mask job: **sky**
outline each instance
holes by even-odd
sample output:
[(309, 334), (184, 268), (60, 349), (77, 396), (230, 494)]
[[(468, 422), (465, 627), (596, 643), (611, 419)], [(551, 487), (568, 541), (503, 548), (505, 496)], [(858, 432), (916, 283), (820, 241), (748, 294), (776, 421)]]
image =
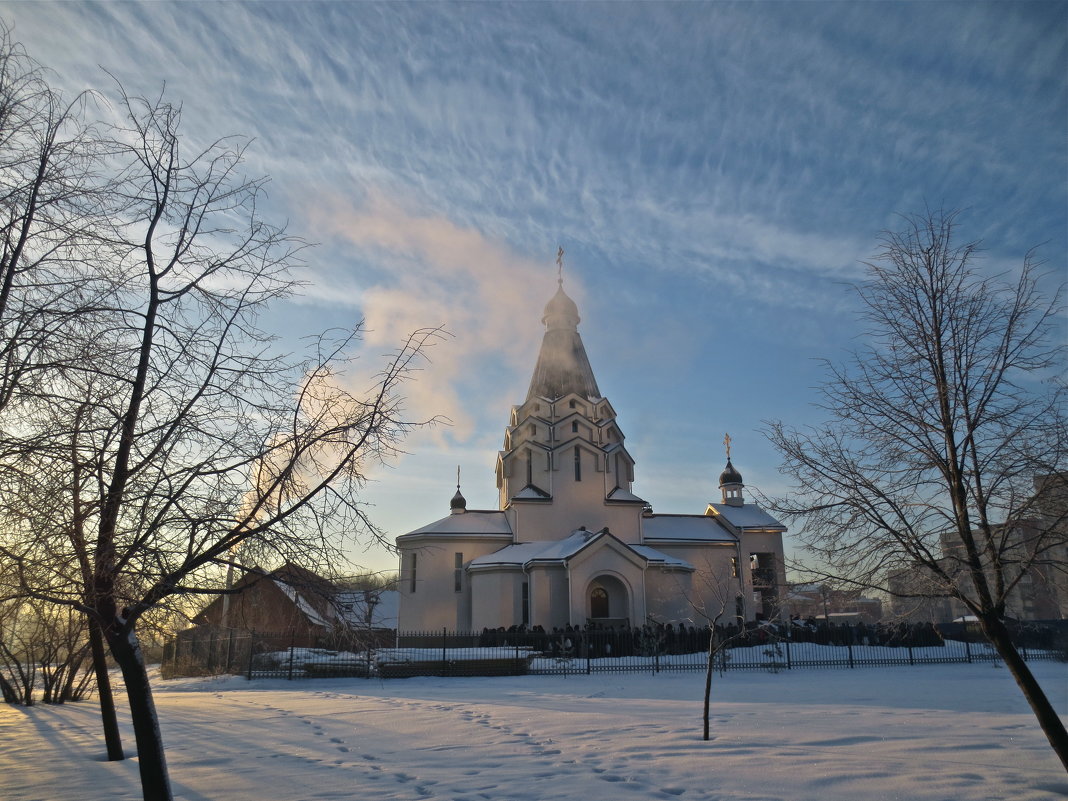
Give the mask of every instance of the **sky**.
[[(601, 391), (612, 403), (636, 465), (634, 490), (659, 512), (700, 513), (718, 496), (725, 432), (746, 484), (772, 496), (789, 489), (761, 429), (772, 419), (799, 426), (821, 420), (814, 389), (825, 376), (820, 359), (840, 360), (862, 330), (848, 284), (862, 279), (882, 231), (900, 228), (900, 215), (930, 208), (960, 209), (960, 240), (983, 240), (983, 270), (1011, 272), (1036, 245), (1054, 284), (1068, 273), (1068, 5), (1060, 2), (458, 3), (288, 2), (0, 3), (0, 17), (63, 90), (159, 94), (183, 104), (183, 129), (194, 144), (233, 134), (251, 138), (245, 169), (272, 178), (263, 216), (315, 244), (295, 270), (303, 295), (278, 306), (262, 323), (288, 342), (324, 328), (366, 322), (361, 358), (372, 366), (416, 328), (441, 325), (447, 332), (409, 388), (409, 419), (446, 418), (451, 422), (412, 434), (403, 457), (376, 472), (364, 495), (373, 518), (392, 538), (446, 515), (459, 465), (468, 508), (497, 508), (494, 468), (511, 406), (524, 400), (541, 340), (541, 310), (556, 289), (558, 246), (564, 249), (564, 287), (579, 305), (583, 339)], [(354, 561), (374, 570), (395, 567), (395, 557), (374, 547), (353, 553)]]

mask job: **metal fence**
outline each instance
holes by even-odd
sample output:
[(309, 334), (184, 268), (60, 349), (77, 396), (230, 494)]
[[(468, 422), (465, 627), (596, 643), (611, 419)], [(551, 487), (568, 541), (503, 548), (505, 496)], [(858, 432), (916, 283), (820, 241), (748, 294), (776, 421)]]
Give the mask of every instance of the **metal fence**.
[[(354, 638), (346, 646), (316, 647), (300, 646), (283, 634), (261, 634), (228, 630), (177, 638), (164, 652), (163, 677), (228, 673), (263, 678), (469, 676), (698, 671), (707, 669), (709, 629), (667, 630), (660, 626), (637, 629), (545, 631), (409, 632), (387, 637), (385, 632)], [(797, 669), (991, 662), (1000, 660), (994, 648), (964, 627), (950, 636), (916, 636), (885, 639), (839, 628), (829, 633), (788, 627), (762, 627), (736, 631), (720, 630), (714, 666), (717, 671), (740, 670), (780, 671)], [(1053, 630), (1018, 636), (1017, 643), (1025, 660), (1068, 660), (1063, 634)]]

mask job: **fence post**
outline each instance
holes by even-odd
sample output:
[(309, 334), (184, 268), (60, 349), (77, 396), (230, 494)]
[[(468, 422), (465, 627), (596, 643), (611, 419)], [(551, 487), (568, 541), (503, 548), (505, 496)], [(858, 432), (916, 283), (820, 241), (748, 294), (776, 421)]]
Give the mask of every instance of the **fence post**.
[(289, 649), (289, 655), (287, 675), (287, 680), (292, 680), (293, 676), (293, 667), (295, 644), (295, 630), (291, 632), (291, 641)]
[(229, 633), (226, 660), (225, 669), (228, 674), (235, 665), (234, 652), (234, 644), (235, 630), (230, 628)]
[(791, 652), (790, 639), (785, 639), (786, 650), (787, 668), (788, 670), (792, 669), (792, 659)]
[(591, 645), (589, 637), (589, 631), (587, 630), (581, 632), (581, 641), (583, 644), (586, 656), (587, 669), (586, 670), (587, 675), (592, 674), (591, 655)]
[(518, 639), (515, 646), (515, 660), (513, 664), (513, 670), (515, 675), (522, 675), (519, 666), (519, 658), (520, 660), (519, 651), (520, 650), (518, 641)]
[(847, 643), (848, 656), (849, 666), (851, 670), (855, 668), (853, 648), (852, 643)]
[(972, 663), (972, 656), (970, 646), (970, 642), (966, 639), (964, 640), (966, 651), (966, 659), (968, 664)]
[(913, 646), (911, 644), (908, 646), (909, 658), (909, 662), (910, 666), (914, 666)]
[(442, 653), (442, 676), (448, 675), (447, 662), (447, 628), (443, 626)]

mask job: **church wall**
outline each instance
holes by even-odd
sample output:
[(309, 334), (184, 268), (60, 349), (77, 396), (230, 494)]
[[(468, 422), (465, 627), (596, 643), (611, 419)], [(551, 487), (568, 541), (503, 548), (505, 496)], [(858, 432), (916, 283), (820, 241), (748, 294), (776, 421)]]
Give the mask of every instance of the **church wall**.
[(526, 578), (525, 574), (520, 570), (505, 570), (481, 570), (469, 574), (472, 594), (477, 601), (472, 608), (472, 630), (480, 631), (484, 628), (508, 627), (522, 622), (522, 585)]
[(624, 542), (638, 545), (641, 506), (608, 504), (604, 500), (603, 489), (599, 482), (589, 493), (562, 495), (554, 498), (552, 503), (513, 504), (509, 513), (516, 542), (564, 539), (583, 525), (589, 531), (597, 532), (608, 526), (611, 533)]
[[(503, 543), (499, 541), (489, 542), (460, 537), (454, 538), (436, 538), (431, 542), (402, 544), (400, 548), (398, 629), (402, 631), (446, 628), (450, 630), (469, 630), (472, 626), (472, 593), (470, 577), (465, 568), (473, 559), (500, 549)], [(412, 555), (416, 558), (414, 592), (412, 581)], [(456, 554), (461, 554), (461, 568), (457, 577)], [(455, 589), (458, 577), (460, 590)]]
[(531, 612), (530, 619), (531, 625), (542, 625), (548, 632), (554, 627), (562, 628), (568, 624), (569, 600), (569, 593), (567, 572), (561, 567), (533, 568), (529, 571), (529, 581), (531, 585)]
[[(718, 545), (698, 544), (658, 544), (653, 547), (668, 555), (685, 560), (696, 568), (690, 579), (689, 599), (684, 602), (691, 610), (683, 617), (692, 617), (696, 625), (703, 625), (703, 616), (714, 617), (722, 612), (721, 621), (734, 621), (737, 596), (742, 596), (745, 607), (745, 618), (751, 620), (755, 618), (755, 611), (751, 598), (751, 590), (746, 583), (747, 554), (743, 554), (736, 575), (734, 559), (739, 555), (734, 543)], [(664, 593), (669, 593), (669, 573), (665, 578)]]
[(693, 574), (687, 571), (667, 570), (655, 567), (651, 567), (646, 570), (645, 577), (647, 601), (647, 613), (650, 618), (661, 623), (671, 623), (676, 625), (681, 622), (700, 626), (705, 622), (703, 617), (697, 614), (691, 603), (693, 588)]

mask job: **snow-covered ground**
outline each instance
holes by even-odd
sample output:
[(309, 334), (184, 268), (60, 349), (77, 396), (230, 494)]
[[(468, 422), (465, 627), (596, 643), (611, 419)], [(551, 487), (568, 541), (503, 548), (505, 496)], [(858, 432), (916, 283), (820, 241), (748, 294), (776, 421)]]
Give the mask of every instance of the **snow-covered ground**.
[[(715, 677), (711, 742), (701, 741), (700, 712), (703, 676), (695, 673), (398, 680), (286, 680), (198, 679), (156, 682), (156, 695), (176, 796), (187, 801), (299, 801), (316, 799), (601, 800), (634, 799), (829, 801), (1047, 799), (1068, 796), (1068, 779), (1005, 668), (987, 664), (727, 674)], [(115, 801), (140, 799), (136, 762), (105, 763), (95, 703), (28, 709), (0, 705), (0, 798), (9, 801)], [(1062, 663), (1031, 663), (1061, 715), (1068, 718), (1068, 668)], [(132, 732), (124, 725), (125, 746), (133, 751)]]

